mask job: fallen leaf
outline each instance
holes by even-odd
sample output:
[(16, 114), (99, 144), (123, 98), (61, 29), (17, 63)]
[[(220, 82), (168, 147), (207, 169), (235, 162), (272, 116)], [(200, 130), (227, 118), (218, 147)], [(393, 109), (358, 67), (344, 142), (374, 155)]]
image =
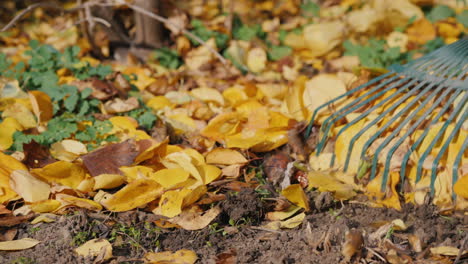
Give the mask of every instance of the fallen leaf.
[(127, 112), (138, 108), (139, 107), (139, 103), (137, 98), (135, 97), (130, 97), (129, 99), (123, 100), (119, 98), (116, 98), (112, 100), (108, 101), (103, 105), (104, 109), (107, 114), (111, 114)]
[(52, 144), (50, 148), (50, 152), (55, 159), (71, 162), (80, 156), (85, 154), (88, 153), (87, 150), (86, 145), (85, 145), (81, 142), (75, 140), (71, 140), (67, 139), (68, 140), (63, 140), (59, 142)]
[(209, 152), (207, 154), (205, 158), (206, 159), (206, 163), (211, 164), (229, 165), (238, 164), (244, 164), (248, 162), (248, 160), (239, 152), (235, 150), (231, 149), (220, 148), (216, 148)]
[(147, 179), (136, 179), (117, 192), (113, 194), (110, 198), (106, 200), (101, 202), (107, 209), (112, 211), (119, 212), (131, 210), (137, 207), (142, 206), (158, 198), (162, 195), (163, 191), (163, 187), (155, 181)]
[(309, 182), (308, 188), (309, 190), (313, 188), (318, 188), (319, 191), (324, 192), (332, 192), (335, 198), (341, 200), (347, 200), (355, 196), (356, 194), (352, 185), (344, 183), (336, 178), (332, 172), (328, 171), (329, 172), (310, 171), (308, 174), (308, 184)]
[(361, 254), (361, 250), (363, 246), (364, 241), (363, 236), (361, 231), (356, 229), (352, 229), (348, 231), (347, 231), (345, 235), (345, 241), (344, 243), (341, 251), (347, 262), (349, 262), (353, 256)]
[(37, 202), (43, 200), (48, 200), (50, 193), (50, 185), (38, 179), (25, 170), (14, 170), (10, 175), (10, 184), (11, 188), (27, 202)]
[[(436, 255), (455, 256), (459, 255), (460, 249), (457, 249), (459, 248), (448, 246), (441, 246), (437, 247), (434, 247), (430, 248), (430, 250), (431, 254)], [(468, 254), (468, 250), (466, 250), (462, 252), (462, 255)]]
[(52, 214), (45, 213), (40, 215), (31, 221), (30, 224), (35, 224), (43, 222), (46, 223), (50, 223), (55, 221), (55, 216), (56, 215)]
[(154, 253), (155, 252), (149, 252), (145, 254), (144, 259), (145, 263), (172, 263), (187, 264), (191, 264), (195, 263), (198, 258), (196, 253), (193, 251), (185, 249), (184, 249), (179, 250), (174, 252), (170, 251), (166, 251)]
[(52, 102), (50, 98), (46, 93), (40, 91), (34, 90), (36, 91), (32, 91), (28, 92), (30, 101), (31, 101), (31, 104), (33, 111), (37, 118), (39, 123), (41, 123), (49, 121), (53, 116), (53, 107)]
[(49, 164), (42, 168), (38, 168), (31, 170), (31, 173), (48, 182), (52, 182), (56, 183), (73, 188), (76, 188), (85, 178), (86, 174), (84, 169), (80, 166), (76, 164), (70, 162), (62, 161), (59, 161)]
[(10, 148), (13, 144), (13, 135), (16, 131), (20, 131), (24, 128), (22, 126), (15, 118), (11, 117), (6, 117), (0, 124), (0, 150), (6, 150)]
[(93, 239), (88, 241), (79, 247), (73, 250), (80, 256), (85, 257), (95, 257), (101, 255), (99, 254), (103, 254), (103, 258), (101, 259), (106, 260), (112, 258), (112, 246), (108, 240), (104, 239), (100, 238), (102, 239)]
[(128, 140), (123, 142), (114, 144), (110, 144), (96, 150), (92, 152), (81, 157), (85, 166), (89, 172), (93, 176), (97, 176), (101, 174), (123, 174), (119, 169), (119, 167), (132, 165), (139, 152), (139, 149), (136, 144), (134, 140)]
[(30, 238), (21, 238), (23, 239), (7, 241), (0, 242), (0, 250), (9, 251), (22, 250), (31, 248), (37, 245), (40, 241)]
[(208, 225), (222, 210), (218, 207), (214, 207), (203, 213), (194, 212), (188, 211), (183, 211), (180, 215), (173, 218), (169, 220), (171, 223), (176, 224), (187, 230), (197, 230), (202, 229)]
[(281, 195), (282, 195), (286, 198), (292, 203), (302, 208), (306, 209), (307, 212), (310, 209), (307, 197), (303, 189), (300, 184), (292, 184), (287, 187), (281, 191)]

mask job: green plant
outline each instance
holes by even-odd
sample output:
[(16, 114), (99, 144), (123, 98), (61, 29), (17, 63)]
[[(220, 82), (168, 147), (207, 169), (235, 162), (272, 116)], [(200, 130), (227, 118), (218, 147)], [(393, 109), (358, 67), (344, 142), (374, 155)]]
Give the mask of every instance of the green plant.
[[(219, 32), (210, 30), (208, 29), (204, 26), (202, 21), (195, 19), (194, 18), (191, 22), (193, 29), (192, 31), (191, 29), (191, 33), (199, 37), (201, 40), (206, 41), (210, 39), (211, 38), (215, 38), (216, 46), (220, 50), (224, 49), (227, 45), (229, 38), (227, 35)], [(191, 42), (196, 45), (200, 45), (201, 44), (197, 41), (191, 38), (190, 37)]]
[(394, 232), (395, 231), (393, 226), (391, 226), (387, 232), (385, 236), (386, 239), (390, 239)]
[(36, 261), (30, 258), (26, 257), (19, 257), (15, 259), (10, 262), (12, 264), (35, 264), (36, 262)]
[(94, 238), (92, 234), (90, 232), (84, 231), (79, 231), (73, 236), (72, 241), (72, 245), (75, 246), (79, 246), (83, 244), (87, 241), (93, 238), (89, 238), (92, 237)]
[(28, 231), (28, 233), (33, 234), (37, 232), (42, 228), (39, 227), (30, 227)]
[(183, 63), (181, 58), (177, 51), (169, 49), (170, 48), (162, 47), (164, 48), (156, 49), (154, 53), (153, 57), (163, 66), (169, 69), (176, 69), (180, 67)]
[(210, 234), (211, 234), (221, 233), (223, 237), (227, 235), (227, 232), (223, 229), (225, 228), (218, 227), (219, 225), (219, 223), (214, 223), (209, 225)]

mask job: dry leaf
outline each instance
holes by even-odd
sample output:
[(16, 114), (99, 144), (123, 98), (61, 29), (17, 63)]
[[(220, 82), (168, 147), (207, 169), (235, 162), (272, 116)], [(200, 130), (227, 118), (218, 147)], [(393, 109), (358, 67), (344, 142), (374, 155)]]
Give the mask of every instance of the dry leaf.
[(104, 239), (93, 239), (88, 241), (79, 247), (74, 250), (77, 254), (83, 257), (94, 257), (98, 256), (103, 253), (103, 260), (106, 260), (112, 258), (112, 246), (108, 240)]
[(197, 230), (202, 229), (208, 225), (222, 210), (218, 207), (214, 207), (203, 213), (193, 212), (187, 210), (182, 212), (180, 215), (169, 220), (172, 223), (178, 225), (184, 229), (189, 230)]
[(184, 249), (179, 250), (174, 252), (170, 251), (157, 252), (157, 253), (150, 252), (145, 254), (144, 259), (145, 263), (170, 263), (187, 264), (191, 264), (195, 263), (198, 258), (196, 253), (193, 251), (185, 249)]
[(25, 170), (14, 170), (10, 175), (10, 184), (11, 188), (27, 202), (37, 202), (43, 200), (48, 200), (50, 193), (50, 185), (38, 179)]
[(243, 164), (247, 163), (247, 159), (239, 152), (235, 150), (231, 149), (220, 148), (216, 148), (211, 151), (206, 155), (205, 160), (206, 158), (206, 163), (211, 164), (230, 165), (239, 164)]
[(7, 241), (0, 242), (0, 250), (9, 251), (22, 250), (31, 248), (37, 245), (40, 241), (30, 238), (21, 238), (23, 239)]
[(281, 195), (282, 195), (286, 198), (292, 203), (302, 208), (306, 209), (307, 212), (310, 209), (307, 197), (303, 189), (300, 184), (292, 184), (287, 187), (281, 191)]

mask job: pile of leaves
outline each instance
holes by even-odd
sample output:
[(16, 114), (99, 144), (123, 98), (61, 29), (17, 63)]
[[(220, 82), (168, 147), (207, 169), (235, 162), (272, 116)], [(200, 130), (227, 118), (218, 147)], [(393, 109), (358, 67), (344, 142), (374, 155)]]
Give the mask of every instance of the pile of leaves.
[[(341, 170), (343, 152), (356, 129), (336, 139), (334, 130), (330, 136), (334, 145), (325, 155), (314, 156), (314, 143), (301, 140), (304, 125), (318, 106), (382, 73), (389, 65), (405, 63), (466, 36), (468, 27), (468, 11), (460, 1), (440, 1), (451, 3), (426, 5), (425, 1), (391, 0), (362, 1), (349, 0), (318, 5), (313, 1), (260, 1), (236, 1), (230, 6), (203, 5), (201, 0), (178, 4), (179, 12), (168, 18), (205, 42), (201, 43), (171, 25), (166, 26), (171, 33), (172, 46), (155, 50), (145, 65), (129, 58), (124, 62), (112, 59), (103, 63), (90, 56), (91, 47), (74, 24), (75, 17), (48, 17), (41, 12), (34, 13), (33, 18), (0, 35), (0, 151), (0, 209), (8, 214), (37, 216), (34, 222), (47, 221), (48, 214), (62, 214), (77, 208), (98, 211), (120, 212), (139, 209), (162, 217), (154, 223), (162, 228), (202, 229), (220, 214), (219, 201), (224, 200), (226, 191), (239, 191), (243, 188), (254, 188), (267, 198), (274, 198), (278, 202), (261, 227), (272, 230), (299, 227), (310, 208), (307, 192), (313, 189), (333, 193), (335, 200), (344, 201), (357, 196), (369, 196), (368, 205), (401, 208), (401, 200), (396, 188), (400, 179), (392, 176), (385, 193), (380, 191), (381, 177), (369, 182), (367, 171), (359, 175), (360, 159), (353, 162), (350, 174)], [(468, 158), (464, 155), (462, 171), (453, 191), (450, 175), (440, 176), (434, 202), (444, 210), (463, 210), (467, 208)], [(108, 241), (93, 240), (76, 250), (78, 254), (111, 258), (112, 248)], [(405, 202), (422, 204), (428, 195), (427, 177), (405, 193)], [(155, 262), (170, 259), (184, 259), (188, 264), (196, 261), (196, 253), (185, 251), (171, 254), (147, 253), (146, 260)], [(0, 250), (14, 250), (33, 247), (38, 241), (15, 240), (0, 243)], [(454, 151), (460, 148), (468, 133), (465, 125), (457, 137)], [(330, 152), (338, 156), (338, 167), (329, 168)], [(333, 113), (333, 108), (322, 112), (316, 126)], [(266, 13), (255, 21), (253, 14)], [(269, 192), (265, 185), (270, 185), (276, 194)], [(105, 43), (100, 49), (110, 49)], [(222, 55), (227, 63), (217, 57)]]

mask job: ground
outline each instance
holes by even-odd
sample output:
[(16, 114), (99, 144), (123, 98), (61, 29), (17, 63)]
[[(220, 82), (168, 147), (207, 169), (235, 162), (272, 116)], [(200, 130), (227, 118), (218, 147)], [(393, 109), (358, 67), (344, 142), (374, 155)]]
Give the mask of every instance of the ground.
[[(326, 202), (315, 202), (323, 198), (313, 191), (309, 197), (310, 203), (315, 205), (299, 227), (291, 230), (267, 230), (260, 227), (267, 204), (253, 189), (246, 189), (229, 196), (222, 204), (222, 213), (207, 227), (198, 231), (191, 231), (180, 229), (164, 229), (156, 227), (153, 223), (156, 219), (153, 214), (140, 211), (133, 211), (115, 214), (94, 213), (83, 211), (72, 211), (68, 214), (57, 217), (55, 222), (32, 225), (25, 223), (18, 226), (18, 238), (29, 237), (42, 241), (35, 248), (14, 252), (0, 254), (0, 263), (93, 263), (93, 259), (83, 259), (74, 254), (73, 249), (78, 245), (92, 238), (104, 238), (114, 243), (113, 258), (108, 263), (144, 263), (140, 260), (147, 251), (174, 251), (182, 249), (190, 249), (196, 252), (198, 257), (197, 263), (341, 263), (344, 259), (342, 251), (345, 240), (345, 233), (352, 229), (362, 231), (364, 242), (361, 258), (369, 263), (383, 263), (381, 250), (387, 250), (390, 245), (385, 242), (387, 238), (400, 256), (409, 256), (416, 263), (448, 263), (441, 260), (428, 260), (429, 248), (441, 244), (459, 247), (468, 228), (468, 216), (455, 215), (448, 217), (439, 214), (436, 207), (430, 205), (417, 207), (406, 205), (401, 212), (392, 209), (380, 208), (372, 208), (356, 202), (341, 204), (330, 199)], [(409, 228), (403, 231), (393, 230), (376, 241), (371, 239), (382, 223), (389, 222), (400, 218)], [(421, 252), (415, 252), (409, 244), (405, 244), (406, 237), (415, 233), (421, 240), (423, 247)], [(355, 255), (352, 260), (358, 263)]]

